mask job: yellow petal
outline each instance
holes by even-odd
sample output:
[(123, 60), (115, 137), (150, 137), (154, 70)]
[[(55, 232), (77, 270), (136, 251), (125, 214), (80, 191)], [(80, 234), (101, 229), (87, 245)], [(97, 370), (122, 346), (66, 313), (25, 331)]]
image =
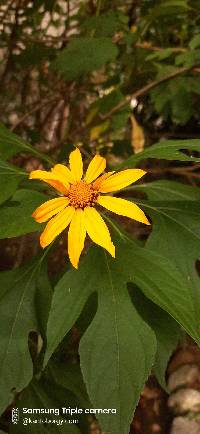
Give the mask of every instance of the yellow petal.
[(52, 186), (60, 192), (64, 194), (67, 194), (70, 186), (66, 179), (65, 179), (63, 175), (57, 173), (53, 173), (53, 171), (50, 172), (41, 170), (34, 170), (36, 171), (32, 171), (29, 176), (30, 179), (39, 179), (43, 181)]
[(43, 180), (43, 181), (51, 186), (56, 189), (56, 190), (64, 195), (67, 195), (69, 189), (67, 189), (67, 188), (63, 186), (63, 184), (58, 181), (50, 180)]
[(68, 250), (69, 258), (72, 264), (75, 268), (78, 268), (79, 259), (82, 251), (84, 247), (84, 244), (86, 235), (86, 231), (84, 223), (84, 214), (83, 210), (79, 209), (77, 210), (76, 210), (71, 221), (68, 234)]
[(114, 172), (115, 171), (110, 171), (112, 172), (108, 172), (104, 174), (94, 181), (92, 185), (93, 185), (94, 189), (98, 191), (103, 181), (111, 176)]
[(49, 221), (41, 235), (40, 239), (40, 243), (43, 248), (47, 246), (65, 229), (69, 224), (74, 214), (75, 210), (73, 207), (68, 206), (67, 208), (62, 211), (57, 215), (54, 217)]
[(88, 234), (92, 241), (99, 245), (103, 247), (114, 257), (115, 257), (115, 247), (112, 242), (108, 228), (104, 221), (100, 215), (96, 210), (95, 208), (91, 207), (86, 207), (83, 212), (84, 212), (85, 220), (85, 227)]
[(99, 191), (103, 193), (105, 193), (119, 190), (124, 188), (128, 186), (142, 177), (146, 172), (140, 169), (126, 169), (126, 170), (116, 173), (112, 175), (107, 179), (102, 182)]
[(102, 157), (99, 155), (95, 155), (95, 156), (91, 161), (86, 172), (85, 179), (86, 183), (90, 183), (94, 180), (105, 170), (106, 166), (106, 159)]
[(135, 204), (131, 202), (124, 199), (114, 197), (106, 196), (99, 196), (97, 200), (98, 204), (115, 213), (121, 215), (131, 218), (135, 220), (143, 223), (147, 225), (151, 225), (147, 218), (143, 211)]
[(53, 167), (52, 172), (56, 174), (56, 173), (64, 177), (68, 183), (73, 183), (74, 181), (74, 179), (71, 172), (68, 167), (65, 166), (61, 164), (57, 164)]
[(40, 223), (44, 222), (48, 220), (53, 216), (57, 214), (69, 205), (69, 200), (65, 197), (59, 197), (61, 198), (57, 198), (49, 200), (44, 203), (36, 209), (32, 215), (35, 219), (36, 221)]
[(71, 172), (74, 180), (76, 181), (80, 181), (83, 175), (83, 165), (82, 156), (80, 151), (77, 147), (73, 152), (70, 153), (69, 160)]

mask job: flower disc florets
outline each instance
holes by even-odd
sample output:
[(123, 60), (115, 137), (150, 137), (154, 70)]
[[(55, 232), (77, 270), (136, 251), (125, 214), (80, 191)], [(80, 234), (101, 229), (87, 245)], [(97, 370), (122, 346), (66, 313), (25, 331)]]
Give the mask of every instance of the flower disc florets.
[(94, 206), (95, 203), (97, 199), (98, 195), (97, 191), (95, 191), (91, 184), (87, 184), (87, 183), (83, 181), (79, 181), (73, 184), (72, 184), (69, 190), (68, 195), (69, 201), (70, 199), (69, 205), (75, 207), (73, 208), (79, 209), (77, 208), (83, 209), (87, 206)]

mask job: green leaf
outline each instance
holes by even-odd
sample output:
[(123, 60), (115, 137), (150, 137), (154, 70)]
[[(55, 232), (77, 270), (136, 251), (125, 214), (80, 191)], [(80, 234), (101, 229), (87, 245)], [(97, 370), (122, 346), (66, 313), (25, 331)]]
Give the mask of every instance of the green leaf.
[[(73, 270), (65, 273), (56, 286), (52, 299), (52, 303), (47, 328), (47, 339), (48, 343), (44, 361), (44, 365), (47, 363), (50, 357), (67, 332), (69, 331), (79, 316), (86, 302), (94, 287), (96, 286), (95, 273), (91, 273), (91, 269), (96, 269), (96, 259), (90, 256), (87, 260), (81, 262), (78, 273)], [(67, 316), (65, 308), (63, 311), (63, 301), (64, 299), (68, 311)]]
[(165, 379), (167, 366), (172, 353), (176, 348), (181, 335), (181, 331), (180, 327), (176, 321), (163, 310), (161, 309), (144, 296), (133, 284), (129, 284), (130, 292), (132, 296), (132, 300), (137, 310), (142, 317), (149, 325), (153, 330), (156, 336), (157, 344), (157, 351), (154, 364), (153, 371), (162, 387), (167, 390), (166, 380)]
[(116, 89), (104, 96), (103, 97), (98, 99), (94, 104), (98, 105), (99, 109), (99, 112), (103, 115), (110, 111), (123, 100), (124, 97), (120, 90)]
[(71, 41), (68, 45), (58, 56), (56, 60), (52, 63), (52, 67), (57, 70), (64, 74), (66, 78), (70, 80), (75, 79), (83, 75), (95, 70), (99, 69), (107, 63), (113, 61), (116, 57), (118, 53), (118, 49), (111, 39), (102, 37), (103, 38), (76, 38)]
[[(191, 95), (191, 76), (186, 76), (184, 77), (178, 77), (168, 81), (161, 84), (155, 88), (150, 92), (150, 97), (155, 107), (156, 111), (162, 115), (166, 120), (169, 116), (173, 121), (174, 123), (185, 124), (189, 120), (192, 115), (194, 111), (193, 102)], [(158, 78), (159, 76), (163, 77), (163, 69), (162, 74), (158, 74)]]
[(19, 63), (22, 68), (33, 66), (37, 66), (43, 61), (48, 60), (54, 57), (56, 52), (56, 49), (52, 47), (48, 47), (42, 44), (43, 43), (37, 43), (35, 40), (33, 44), (33, 42), (29, 43), (29, 41), (26, 45), (26, 49), (21, 52), (21, 54), (16, 55), (15, 58), (15, 62)]
[[(188, 85), (188, 90), (193, 94), (193, 93), (199, 95), (200, 93), (200, 77), (188, 77), (187, 83), (188, 81), (187, 87)], [(191, 95), (192, 98), (194, 96), (192, 95)]]
[[(95, 408), (117, 408), (117, 414), (101, 415), (100, 419), (104, 430), (122, 434), (128, 431), (134, 407), (137, 403), (142, 388), (151, 368), (155, 351), (155, 342), (154, 335), (151, 330), (141, 319), (132, 305), (125, 284), (125, 277), (120, 265), (115, 275), (111, 269), (103, 250), (92, 248), (90, 253), (78, 271), (72, 271), (63, 276), (60, 283), (55, 289), (47, 330), (48, 342), (46, 361), (69, 329), (77, 319), (90, 293), (97, 290), (99, 299), (97, 313), (91, 325), (82, 339), (80, 348), (81, 364), (90, 397)], [(63, 298), (67, 304), (63, 310)], [(134, 351), (137, 346), (137, 353)], [(127, 396), (131, 397), (127, 401)]]
[(31, 380), (33, 373), (33, 368), (28, 346), (28, 336), (31, 331), (40, 331), (39, 327), (37, 313), (35, 307), (35, 299), (38, 288), (38, 284), (46, 293), (50, 287), (47, 279), (40, 280), (40, 276), (46, 271), (41, 266), (41, 259), (25, 267), (6, 272), (0, 273), (1, 288), (0, 291), (0, 314), (1, 320), (0, 341), (1, 345), (0, 362), (0, 412), (2, 413), (7, 406), (13, 401), (14, 394), (22, 390)]
[(176, 87), (176, 83), (171, 82), (173, 83), (170, 83), (170, 88), (173, 95), (173, 97), (171, 101), (171, 116), (174, 123), (185, 125), (187, 121), (188, 122), (191, 117), (193, 113), (193, 111), (191, 95), (185, 87), (180, 85), (177, 89)]
[(35, 209), (40, 205), (47, 200), (47, 196), (43, 194), (33, 190), (27, 190), (23, 189), (17, 191), (10, 202), (0, 208), (0, 239), (10, 238), (22, 235), (28, 233), (37, 231), (41, 231), (44, 225), (39, 224), (33, 219), (32, 214)]
[[(199, 318), (195, 311), (195, 301), (185, 278), (172, 261), (146, 248), (141, 248), (133, 241), (115, 239), (116, 249), (116, 259), (108, 258), (102, 250), (95, 248), (90, 251), (78, 270), (66, 273), (56, 287), (54, 293), (47, 328), (47, 351), (45, 359), (46, 364), (51, 355), (78, 318), (91, 292), (98, 292), (98, 308), (97, 313), (83, 336), (80, 346), (81, 365), (90, 398), (95, 408), (117, 408), (118, 412), (116, 416), (101, 415), (100, 419), (104, 430), (109, 431), (114, 425), (116, 434), (127, 433), (133, 409), (137, 402), (141, 389), (150, 369), (155, 348), (153, 336), (149, 329), (131, 305), (125, 285), (126, 281), (135, 283), (149, 299), (171, 315), (198, 343), (200, 343), (199, 328)], [(168, 354), (172, 344), (170, 340), (167, 349)], [(134, 353), (137, 345), (137, 359)], [(123, 386), (119, 381), (123, 377)], [(125, 377), (129, 372), (129, 380)], [(65, 299), (65, 307), (62, 306)], [(127, 397), (130, 396), (130, 403)], [(143, 342), (143, 347), (139, 346)]]
[(49, 369), (52, 380), (58, 385), (63, 387), (66, 389), (71, 391), (78, 399), (80, 408), (90, 408), (91, 406), (86, 390), (79, 364), (62, 363), (55, 361), (51, 361), (48, 365), (48, 369)]
[(175, 63), (177, 66), (183, 65), (187, 68), (192, 68), (193, 65), (195, 65), (195, 63), (199, 61), (200, 57), (200, 51), (199, 49), (197, 50), (187, 51), (187, 52), (179, 54), (180, 55), (176, 56)]
[(143, 204), (144, 209), (150, 214), (154, 222), (153, 229), (147, 243), (147, 247), (158, 252), (175, 263), (187, 282), (188, 290), (193, 298), (194, 314), (198, 321), (200, 313), (199, 277), (195, 268), (195, 261), (199, 259), (200, 243), (200, 228), (199, 224), (200, 206), (200, 192), (198, 188), (169, 181), (158, 181), (156, 182), (144, 185), (144, 190), (151, 201), (147, 203)]
[[(121, 434), (128, 434), (134, 409), (136, 406), (143, 386), (150, 372), (156, 348), (154, 334), (137, 313), (132, 304), (124, 283), (127, 278), (126, 272), (123, 272), (121, 267), (113, 267), (113, 263), (107, 260), (106, 253), (102, 252), (97, 256), (98, 266), (98, 270), (96, 270), (96, 290), (98, 290), (98, 309), (94, 319), (81, 340), (80, 349), (81, 367), (88, 390), (90, 398), (95, 408), (107, 408), (116, 409), (116, 414), (102, 414), (98, 417), (105, 432), (113, 432)], [(127, 266), (124, 262), (124, 270)]]
[[(34, 434), (37, 432), (48, 434), (80, 434), (80, 431), (76, 424), (70, 423), (67, 421), (73, 418), (69, 416), (65, 418), (62, 413), (61, 406), (68, 407), (71, 398), (65, 390), (65, 396), (62, 390), (53, 383), (49, 384), (43, 380), (38, 381), (34, 380), (30, 385), (27, 390), (24, 391), (20, 400), (17, 404), (19, 411), (19, 422), (15, 425), (11, 425), (10, 434), (23, 434), (27, 433)], [(39, 409), (54, 410), (54, 413), (46, 414), (39, 414), (24, 413), (22, 409)], [(30, 422), (26, 423), (29, 419), (37, 421), (37, 423), (32, 422), (32, 425)], [(45, 423), (46, 418), (52, 421), (51, 423)], [(62, 404), (58, 398), (57, 398), (59, 394), (62, 401)], [(74, 403), (72, 400), (72, 408), (74, 408)], [(39, 420), (45, 421), (42, 424)], [(63, 424), (61, 424), (61, 420), (63, 420)]]
[(166, 59), (170, 57), (174, 52), (173, 48), (165, 48), (153, 53), (146, 56), (146, 61), (151, 61), (156, 59), (157, 60), (161, 61)]
[(176, 262), (173, 262), (167, 258), (156, 253), (152, 250), (139, 247), (132, 242), (125, 246), (123, 244), (117, 248), (118, 258), (114, 264), (115, 266), (126, 263), (126, 268), (129, 272), (129, 280), (136, 284), (148, 298), (167, 312), (192, 336), (197, 343), (200, 343), (199, 324), (199, 317), (196, 313), (195, 308), (195, 301), (192, 293), (188, 287), (188, 282), (184, 277), (182, 273), (177, 269)]
[(200, 46), (200, 35), (198, 34), (194, 36), (191, 40), (189, 44), (189, 47), (193, 50), (194, 50), (198, 47)]
[(193, 162), (195, 161), (200, 162), (200, 158), (192, 155), (188, 155), (182, 151), (196, 151), (200, 152), (200, 139), (192, 139), (190, 140), (164, 140), (157, 143), (145, 149), (144, 151), (132, 156), (120, 165), (119, 168), (124, 167), (134, 167), (141, 161), (150, 158), (162, 159), (171, 160), (188, 161)]
[(83, 30), (87, 31), (88, 32), (95, 31), (95, 36), (101, 37), (103, 36), (104, 37), (113, 36), (116, 32), (124, 30), (128, 30), (127, 21), (128, 23), (128, 17), (122, 13), (121, 13), (117, 11), (109, 11), (99, 16), (95, 16), (87, 17), (87, 18), (82, 25)]
[(0, 182), (1, 186), (0, 195), (0, 204), (1, 204), (11, 197), (14, 194), (18, 187), (21, 181), (26, 177), (26, 173), (16, 167), (9, 164), (2, 160), (0, 160)]
[(166, 1), (158, 5), (156, 5), (152, 8), (150, 14), (145, 18), (149, 21), (153, 21), (153, 20), (163, 16), (170, 15), (174, 15), (174, 13), (181, 13), (186, 11), (191, 8), (187, 5), (187, 0), (169, 0), (171, 1)]
[[(158, 181), (151, 183), (136, 187), (146, 193), (150, 199), (147, 203), (143, 203), (144, 208), (151, 216), (154, 223), (153, 229), (147, 242), (146, 248), (152, 249), (173, 261), (187, 283), (188, 293), (193, 301), (193, 313), (196, 323), (198, 324), (200, 312), (200, 300), (199, 285), (200, 281), (195, 266), (196, 259), (199, 259), (200, 243), (199, 217), (200, 211), (200, 192), (198, 188), (170, 181)], [(156, 364), (156, 373), (160, 382), (162, 383), (166, 361), (162, 359), (164, 354), (162, 347), (159, 352), (162, 357)], [(166, 326), (166, 330), (174, 333), (172, 326)], [(166, 345), (166, 340), (162, 335), (162, 345)], [(181, 306), (177, 299), (177, 309)], [(162, 322), (160, 322), (160, 331), (162, 331)], [(170, 350), (170, 340), (167, 344)], [(158, 318), (154, 314), (153, 318)]]
[(17, 154), (21, 152), (26, 152), (32, 154), (30, 155), (35, 155), (45, 161), (52, 164), (52, 160), (47, 156), (39, 151), (29, 144), (28, 144), (20, 137), (12, 132), (1, 123), (0, 124), (0, 158), (4, 160), (6, 160)]

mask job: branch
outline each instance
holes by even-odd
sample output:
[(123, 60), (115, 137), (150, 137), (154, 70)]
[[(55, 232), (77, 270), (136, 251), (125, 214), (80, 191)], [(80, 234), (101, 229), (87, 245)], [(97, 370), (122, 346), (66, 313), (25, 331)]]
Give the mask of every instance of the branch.
[(11, 131), (13, 131), (28, 118), (28, 117), (49, 104), (53, 102), (55, 102), (59, 100), (61, 98), (57, 97), (52, 97), (52, 98), (45, 101), (43, 101), (35, 105), (34, 106), (32, 109), (25, 114), (18, 120), (17, 119), (16, 123), (12, 126)]
[(164, 50), (165, 49), (171, 49), (171, 51), (175, 53), (182, 52), (186, 52), (187, 50), (186, 48), (180, 47), (168, 47), (164, 48), (156, 46), (152, 46), (150, 43), (146, 42), (142, 43), (136, 42), (134, 46), (134, 47), (144, 49), (148, 51), (159, 52)]
[(103, 120), (109, 118), (111, 115), (125, 106), (134, 98), (136, 99), (142, 97), (154, 88), (176, 77), (186, 73), (190, 71), (199, 72), (198, 66), (199, 67), (200, 66), (200, 62), (198, 62), (198, 63), (190, 67), (183, 67), (178, 69), (166, 76), (161, 78), (161, 79), (153, 81), (140, 89), (136, 91), (132, 94), (125, 97), (125, 99), (121, 101), (107, 113), (104, 115), (101, 114), (100, 117)]

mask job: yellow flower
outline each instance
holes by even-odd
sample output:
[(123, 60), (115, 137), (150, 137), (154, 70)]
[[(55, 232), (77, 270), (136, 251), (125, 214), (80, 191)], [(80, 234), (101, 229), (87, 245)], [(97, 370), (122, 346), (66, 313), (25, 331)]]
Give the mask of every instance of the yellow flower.
[(78, 148), (70, 153), (69, 162), (70, 168), (58, 163), (49, 171), (37, 170), (30, 172), (30, 179), (39, 179), (54, 187), (63, 196), (49, 200), (43, 204), (34, 211), (33, 216), (37, 222), (41, 223), (49, 220), (40, 238), (40, 243), (43, 248), (47, 246), (69, 225), (68, 240), (68, 252), (71, 263), (76, 268), (78, 268), (79, 259), (84, 246), (86, 232), (94, 242), (104, 248), (115, 258), (115, 247), (112, 242), (108, 228), (101, 216), (95, 208), (97, 204), (117, 214), (131, 218), (148, 225), (150, 224), (143, 211), (135, 204), (124, 199), (103, 195), (104, 193), (108, 193), (120, 190), (141, 178), (146, 172), (140, 169), (127, 169), (118, 173), (110, 172), (101, 175), (106, 167), (106, 159), (97, 154), (92, 160), (89, 165), (84, 178), (83, 177), (83, 163), (81, 154)]

